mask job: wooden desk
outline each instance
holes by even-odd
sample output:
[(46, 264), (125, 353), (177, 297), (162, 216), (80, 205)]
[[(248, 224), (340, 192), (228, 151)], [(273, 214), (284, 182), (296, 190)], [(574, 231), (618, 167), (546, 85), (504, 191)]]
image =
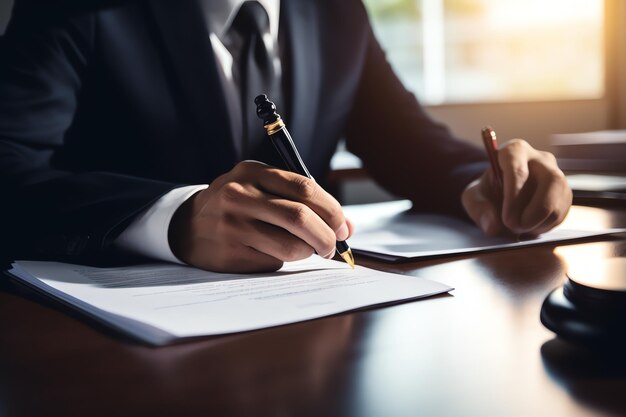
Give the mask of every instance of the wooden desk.
[[(194, 342), (156, 349), (131, 343), (62, 308), (24, 292), (5, 281), (0, 286), (0, 415), (13, 416), (178, 416), (195, 415), (326, 416), (593, 416), (626, 414), (626, 361), (594, 354), (556, 339), (539, 321), (540, 305), (549, 291), (563, 283), (568, 262), (626, 255), (626, 239), (557, 248), (541, 247), (396, 266), (372, 263), (368, 265), (445, 282), (457, 288), (451, 295), (238, 335), (202, 339)], [(626, 210), (599, 211), (584, 209), (575, 211), (568, 221), (626, 226)]]

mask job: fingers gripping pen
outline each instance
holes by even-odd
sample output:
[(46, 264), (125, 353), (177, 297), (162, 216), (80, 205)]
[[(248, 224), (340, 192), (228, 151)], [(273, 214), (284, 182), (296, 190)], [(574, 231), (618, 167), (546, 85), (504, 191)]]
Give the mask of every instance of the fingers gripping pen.
[[(255, 103), (257, 106), (257, 116), (263, 120), (264, 126), (268, 137), (290, 171), (294, 172), (312, 179), (312, 177), (301, 158), (289, 133), (285, 125), (280, 116), (276, 111), (275, 104), (268, 100), (267, 95), (260, 95), (255, 98)], [(355, 264), (352, 252), (346, 241), (337, 241), (336, 246), (337, 252), (353, 269)]]

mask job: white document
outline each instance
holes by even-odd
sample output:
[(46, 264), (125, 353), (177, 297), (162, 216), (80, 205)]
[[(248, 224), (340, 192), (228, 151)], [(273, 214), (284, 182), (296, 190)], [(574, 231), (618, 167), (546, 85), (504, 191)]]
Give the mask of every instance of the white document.
[(548, 243), (573, 241), (584, 238), (624, 232), (626, 229), (603, 229), (595, 227), (584, 229), (570, 229), (560, 226), (536, 238), (528, 240), (518, 240), (512, 237), (488, 237), (476, 226), (466, 221), (447, 216), (407, 212), (411, 207), (411, 202), (406, 200), (392, 202), (349, 206), (344, 207), (344, 213), (355, 225), (355, 234), (348, 240), (353, 251), (376, 258), (392, 261), (478, 252), (508, 248), (531, 246)]
[(276, 273), (243, 275), (214, 273), (175, 264), (156, 264), (111, 268), (102, 268), (51, 262), (17, 261), (10, 272), (17, 279), (65, 303), (110, 326), (151, 344), (162, 345), (179, 338), (240, 332), (308, 320), (365, 307), (421, 298), (450, 291), (446, 285), (420, 278), (377, 271), (358, 266), (353, 270), (344, 263), (326, 260), (315, 255), (303, 261), (288, 263)]
[(580, 174), (566, 175), (569, 186), (575, 191), (586, 191), (601, 192), (605, 191), (624, 192), (626, 191), (626, 176), (604, 175)]
[(586, 199), (602, 201), (611, 201), (616, 202), (626, 200), (626, 176), (603, 175), (585, 174), (566, 175), (569, 184), (573, 191), (574, 197), (574, 202), (578, 199)]

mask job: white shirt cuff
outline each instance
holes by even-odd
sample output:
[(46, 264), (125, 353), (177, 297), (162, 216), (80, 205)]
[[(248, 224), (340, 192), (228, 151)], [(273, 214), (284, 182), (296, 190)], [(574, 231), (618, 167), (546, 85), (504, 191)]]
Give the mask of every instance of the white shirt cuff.
[(177, 209), (189, 198), (197, 192), (206, 189), (208, 185), (203, 185), (195, 185), (176, 188), (164, 195), (151, 206), (138, 215), (134, 220), (118, 237), (113, 244), (118, 247), (131, 252), (159, 260), (183, 264), (173, 253), (169, 245), (168, 234), (170, 222)]

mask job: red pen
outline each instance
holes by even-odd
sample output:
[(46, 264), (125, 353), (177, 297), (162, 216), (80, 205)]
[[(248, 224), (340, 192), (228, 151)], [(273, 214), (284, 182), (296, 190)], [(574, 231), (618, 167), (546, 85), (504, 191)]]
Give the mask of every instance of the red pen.
[[(496, 133), (490, 126), (485, 126), (481, 132), (484, 146), (490, 162), (491, 168), (498, 186), (497, 194), (501, 200), (503, 193), (503, 175), (502, 170), (498, 162), (497, 153), (498, 149)], [(515, 240), (520, 241), (521, 237), (518, 233)]]
[(491, 127), (487, 126), (481, 130), (484, 147), (487, 153), (493, 174), (501, 192), (503, 187), (503, 174), (498, 162), (497, 153), (498, 148), (496, 134), (494, 130)]

